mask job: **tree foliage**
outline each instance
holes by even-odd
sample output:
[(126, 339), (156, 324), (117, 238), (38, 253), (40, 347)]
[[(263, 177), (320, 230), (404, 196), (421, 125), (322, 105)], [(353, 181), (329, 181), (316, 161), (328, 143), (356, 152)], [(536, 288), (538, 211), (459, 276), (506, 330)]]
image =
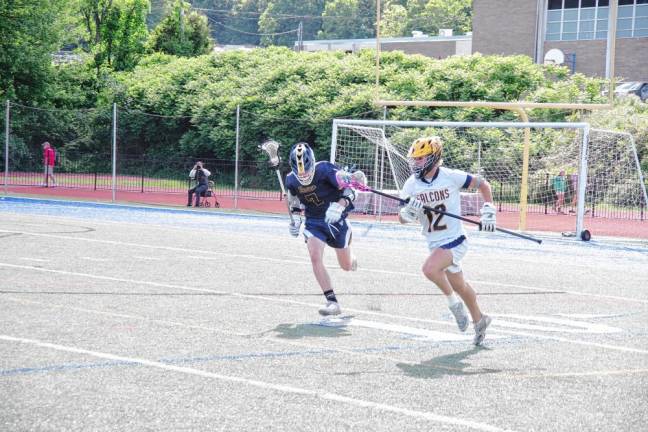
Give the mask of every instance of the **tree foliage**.
[[(267, 4), (260, 17), (258, 22), (259, 33), (264, 34), (261, 38), (261, 45), (266, 46), (272, 45), (293, 46), (297, 38), (297, 32), (300, 22), (302, 23), (304, 39), (314, 39), (321, 27), (321, 15), (324, 9), (325, 0), (303, 0), (296, 2), (293, 0), (268, 0)], [(299, 17), (308, 17), (308, 19), (302, 19)]]
[(318, 38), (323, 39), (365, 38), (375, 37), (375, 30), (374, 25), (376, 18), (375, 1), (371, 0), (328, 0), (326, 4), (325, 8), (322, 14), (322, 28), (318, 33)]
[[(382, 116), (381, 110), (373, 105), (375, 70), (375, 56), (371, 49), (356, 55), (329, 52), (300, 53), (284, 48), (268, 48), (246, 52), (240, 51), (190, 58), (180, 58), (159, 54), (147, 57), (132, 71), (116, 75), (119, 84), (107, 88), (103, 97), (125, 108), (178, 118), (171, 122), (157, 124), (158, 129), (139, 141), (139, 151), (157, 153), (170, 148), (178, 154), (209, 156), (228, 159), (234, 156), (236, 106), (240, 105), (242, 112), (242, 158), (257, 158), (256, 144), (269, 136), (287, 143), (303, 140), (314, 143), (319, 155), (323, 157), (329, 152), (331, 119), (338, 117), (375, 118)], [(440, 61), (417, 55), (389, 52), (383, 55), (382, 87), (381, 94), (386, 98), (400, 99), (513, 101), (526, 99), (533, 100), (546, 88), (563, 97), (562, 101), (599, 102), (603, 97), (589, 90), (597, 85), (597, 80), (580, 76), (553, 82), (554, 69), (535, 64), (526, 56), (511, 57), (483, 56), (455, 57)], [(395, 108), (390, 110), (390, 118), (414, 119), (481, 120), (515, 119), (514, 113), (480, 109), (469, 110), (422, 108)]]
[(93, 54), (94, 66), (98, 73), (104, 65), (117, 71), (132, 69), (144, 53), (148, 32), (146, 25), (146, 17), (150, 7), (150, 0), (80, 0), (80, 9), (86, 32), (88, 49)]
[(51, 72), (52, 54), (59, 49), (63, 36), (62, 13), (65, 9), (65, 0), (12, 0), (0, 2), (0, 98), (18, 100), (25, 102), (38, 102), (47, 99), (48, 85), (51, 79)]
[(463, 34), (472, 30), (472, 0), (394, 0), (385, 2), (381, 22), (381, 31), (386, 36), (409, 36), (414, 29), (434, 36), (438, 34), (440, 29), (452, 29), (455, 34)]
[(166, 15), (153, 31), (150, 36), (149, 41), (149, 46), (152, 50), (174, 55), (190, 57), (208, 53), (212, 50), (212, 41), (210, 35), (210, 30), (206, 16), (192, 9), (190, 4), (182, 0), (177, 0), (169, 10)]

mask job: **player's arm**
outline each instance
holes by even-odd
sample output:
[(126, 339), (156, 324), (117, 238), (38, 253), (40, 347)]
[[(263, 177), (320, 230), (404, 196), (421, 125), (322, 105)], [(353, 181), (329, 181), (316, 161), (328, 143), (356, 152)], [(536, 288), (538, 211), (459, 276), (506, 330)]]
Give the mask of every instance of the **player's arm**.
[(479, 176), (473, 176), (468, 187), (477, 189), (483, 198), (484, 202), (480, 211), (481, 216), (480, 221), (482, 230), (491, 232), (496, 230), (496, 209), (493, 203), (492, 190), (490, 183)]
[(472, 188), (477, 189), (486, 203), (493, 203), (492, 190), (490, 183), (485, 179), (480, 176), (471, 176), (472, 178), (467, 188)]
[(288, 201), (289, 207), (292, 214), (301, 215), (302, 210), (303, 206), (301, 202), (298, 197), (290, 187), (286, 191), (287, 196), (285, 197)]
[(341, 170), (331, 164), (328, 178), (331, 184), (341, 190), (341, 197), (335, 202), (330, 203), (325, 215), (325, 221), (330, 224), (338, 222), (342, 217), (344, 211), (352, 205), (356, 198), (356, 194), (354, 190), (350, 185), (355, 181), (365, 177), (363, 172), (359, 171), (352, 173), (345, 169)]

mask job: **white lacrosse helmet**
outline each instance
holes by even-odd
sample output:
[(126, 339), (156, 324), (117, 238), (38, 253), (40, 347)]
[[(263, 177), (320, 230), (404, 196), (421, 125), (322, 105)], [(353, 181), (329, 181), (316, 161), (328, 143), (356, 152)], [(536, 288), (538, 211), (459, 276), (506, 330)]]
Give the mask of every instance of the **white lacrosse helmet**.
[(313, 151), (307, 143), (303, 142), (299, 142), (292, 147), (290, 154), (290, 164), (292, 171), (302, 185), (307, 185), (311, 183), (315, 172), (315, 156)]

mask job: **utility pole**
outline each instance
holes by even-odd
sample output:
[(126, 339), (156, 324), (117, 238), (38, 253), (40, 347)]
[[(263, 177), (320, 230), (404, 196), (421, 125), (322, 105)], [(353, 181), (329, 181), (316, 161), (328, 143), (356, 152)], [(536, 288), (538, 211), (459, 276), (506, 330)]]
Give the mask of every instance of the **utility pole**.
[(298, 52), (302, 52), (303, 50), (303, 22), (301, 21), (300, 20), (297, 33), (298, 35), (298, 42), (297, 46), (298, 48)]

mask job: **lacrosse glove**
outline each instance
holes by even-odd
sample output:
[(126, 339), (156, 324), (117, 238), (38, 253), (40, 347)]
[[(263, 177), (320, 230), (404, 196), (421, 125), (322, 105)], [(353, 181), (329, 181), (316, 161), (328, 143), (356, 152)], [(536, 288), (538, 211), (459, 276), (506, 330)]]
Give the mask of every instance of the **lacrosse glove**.
[(301, 218), (295, 220), (293, 224), (292, 221), (289, 225), (289, 231), (290, 235), (294, 237), (298, 237), (300, 232), (300, 229), (302, 222)]
[(423, 212), (423, 203), (418, 199), (414, 196), (412, 196), (404, 207), (402, 207), (399, 213), (400, 216), (403, 221), (410, 223), (418, 221), (420, 216)]
[(480, 221), (480, 227), (482, 231), (491, 232), (495, 231), (496, 227), (496, 209), (494, 205), (489, 202), (485, 202), (480, 211), (481, 216)]
[(329, 224), (333, 224), (339, 221), (342, 217), (342, 215), (346, 207), (336, 202), (332, 202), (329, 206), (326, 212), (325, 217), (325, 222)]

